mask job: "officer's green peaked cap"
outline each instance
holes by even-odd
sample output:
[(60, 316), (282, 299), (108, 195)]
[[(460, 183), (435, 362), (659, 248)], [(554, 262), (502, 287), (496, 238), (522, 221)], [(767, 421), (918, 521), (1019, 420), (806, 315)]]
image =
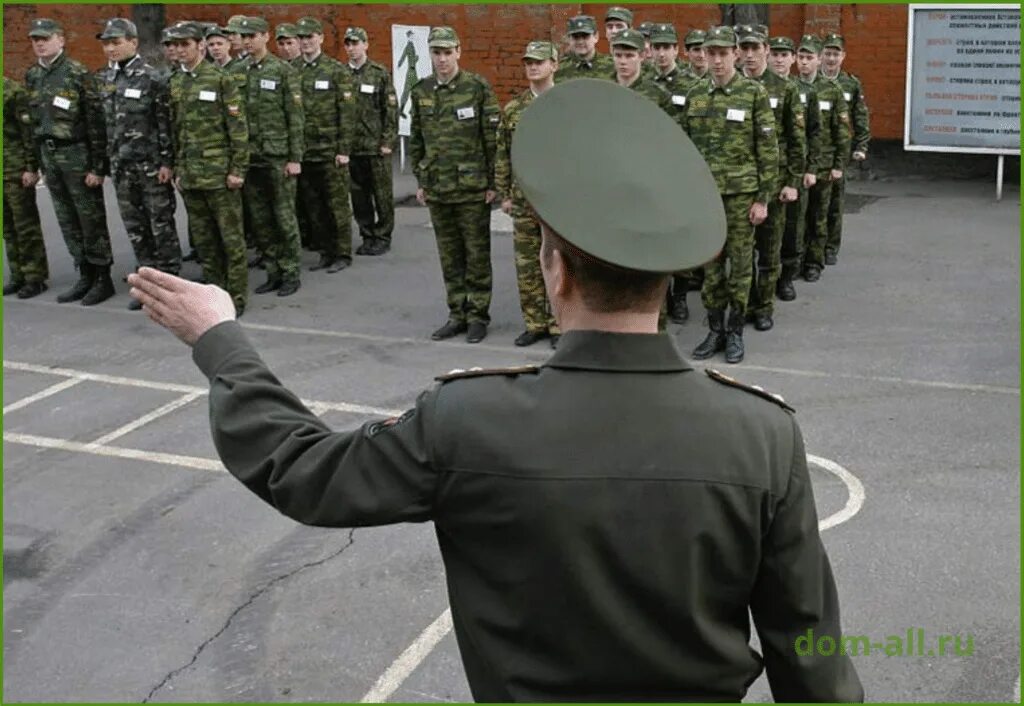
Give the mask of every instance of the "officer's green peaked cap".
[[(666, 273), (706, 264), (722, 250), (726, 233), (725, 211), (714, 178), (700, 153), (674, 120), (649, 98), (608, 80), (580, 79), (556, 85), (535, 99), (523, 113), (513, 137), (511, 159), (516, 180), (539, 219), (572, 245), (600, 260), (626, 269)], [(623, 138), (643, 130), (642, 141)]]

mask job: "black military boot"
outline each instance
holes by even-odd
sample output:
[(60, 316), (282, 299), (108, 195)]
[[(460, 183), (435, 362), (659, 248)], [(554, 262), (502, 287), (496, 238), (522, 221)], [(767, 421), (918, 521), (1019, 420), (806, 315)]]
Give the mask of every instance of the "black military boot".
[(297, 279), (284, 280), (277, 292), (277, 296), (282, 297), (291, 296), (299, 290), (301, 286), (300, 280), (296, 278)]
[(91, 287), (82, 299), (81, 304), (85, 306), (91, 306), (102, 302), (114, 296), (115, 290), (110, 274), (110, 266), (92, 266), (94, 277), (93, 283)]
[(24, 287), (25, 283), (24, 281), (17, 280), (13, 280), (3, 287), (3, 296), (7, 296), (11, 295), (16, 294)]
[(280, 276), (268, 276), (267, 281), (255, 288), (255, 294), (262, 294), (280, 289), (282, 285), (282, 280)]
[(80, 272), (79, 279), (72, 288), (58, 295), (57, 302), (64, 303), (81, 300), (91, 290), (96, 276), (93, 266), (87, 262), (83, 262), (80, 267)]
[(316, 271), (327, 268), (332, 265), (334, 261), (333, 257), (326, 254), (321, 254), (318, 263), (309, 267), (309, 271)]
[(731, 311), (728, 323), (728, 331), (726, 335), (725, 356), (726, 362), (731, 363), (738, 363), (742, 361), (744, 357), (743, 328), (744, 328), (744, 314)]
[(705, 340), (692, 351), (691, 357), (697, 360), (702, 360), (710, 358), (716, 353), (725, 349), (726, 341), (724, 330), (724, 310), (708, 310), (708, 323), (710, 331)]
[(42, 280), (25, 283), (17, 293), (17, 297), (21, 299), (28, 299), (39, 295), (47, 290), (47, 286)]
[(689, 319), (689, 314), (686, 297), (686, 290), (680, 286), (680, 291), (674, 291), (669, 295), (668, 308), (668, 314), (673, 323), (679, 324), (683, 324)]
[(793, 301), (796, 297), (796, 292), (793, 283), (793, 270), (788, 267), (784, 267), (778, 280), (776, 286), (776, 295), (779, 300), (786, 301)]

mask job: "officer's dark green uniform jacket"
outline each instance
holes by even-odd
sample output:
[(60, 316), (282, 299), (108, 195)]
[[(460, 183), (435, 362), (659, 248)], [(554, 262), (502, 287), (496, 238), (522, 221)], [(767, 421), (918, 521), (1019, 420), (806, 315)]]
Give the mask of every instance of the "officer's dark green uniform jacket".
[(574, 331), (564, 334), (555, 355), (540, 368), (459, 374), (420, 395), (414, 408), (400, 417), (339, 434), (331, 431), (272, 375), (234, 321), (210, 329), (194, 346), (194, 360), (211, 382), (209, 402), (214, 442), (227, 469), (264, 500), (299, 522), (323, 526), (364, 526), (433, 520), (444, 562), (455, 629), (473, 695), (478, 701), (739, 700), (762, 669), (762, 659), (748, 647), (750, 607), (756, 622), (774, 696), (779, 701), (860, 700), (864, 695), (848, 656), (796, 656), (793, 640), (809, 630), (839, 638), (839, 612), (832, 572), (820, 540), (803, 442), (793, 414), (760, 393), (721, 383), (687, 365), (668, 336)]

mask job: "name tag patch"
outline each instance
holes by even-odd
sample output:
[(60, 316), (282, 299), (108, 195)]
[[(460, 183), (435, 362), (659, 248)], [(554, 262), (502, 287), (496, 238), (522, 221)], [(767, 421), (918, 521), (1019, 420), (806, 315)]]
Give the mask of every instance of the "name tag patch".
[(806, 104), (807, 102), (807, 95), (803, 93), (800, 93), (799, 96), (802, 104)]
[(201, 90), (199, 93), (198, 100), (206, 102), (212, 102), (216, 101), (217, 95), (215, 91)]
[(56, 107), (63, 110), (69, 110), (71, 106), (71, 102), (67, 98), (60, 96), (55, 96), (52, 104)]
[(456, 112), (457, 119), (464, 120), (471, 119), (475, 117), (475, 108), (471, 106), (457, 109)]
[(124, 90), (124, 97), (134, 99), (140, 99), (142, 94), (140, 89), (128, 88)]
[(779, 99), (775, 97), (769, 97), (770, 107), (773, 109), (777, 108), (779, 101)]
[(314, 83), (314, 90), (329, 90), (329, 81), (325, 80), (316, 80)]
[(273, 80), (265, 79), (260, 79), (260, 88), (266, 90), (276, 90), (277, 81)]
[(850, 102), (852, 97), (850, 93), (846, 92), (843, 93), (844, 99), (848, 102)]
[(819, 109), (823, 111), (827, 111), (831, 110), (832, 105), (830, 101), (819, 101)]
[(360, 92), (366, 94), (372, 94), (375, 92), (376, 88), (373, 84), (360, 84)]
[(737, 109), (727, 109), (726, 120), (731, 121), (739, 122), (743, 122), (745, 118), (745, 111)]
[(671, 100), (672, 104), (680, 106), (685, 106), (686, 102), (686, 95), (672, 95)]

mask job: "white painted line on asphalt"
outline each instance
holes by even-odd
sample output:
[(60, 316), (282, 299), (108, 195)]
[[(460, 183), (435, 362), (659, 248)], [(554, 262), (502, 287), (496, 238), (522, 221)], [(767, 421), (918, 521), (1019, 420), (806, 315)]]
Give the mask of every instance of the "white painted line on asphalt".
[(848, 492), (847, 502), (842, 509), (826, 518), (819, 520), (819, 532), (846, 522), (858, 513), (863, 505), (865, 497), (864, 487), (857, 477), (837, 463), (828, 459), (813, 455), (807, 454), (808, 462), (836, 476), (847, 486)]
[(433, 650), (436, 646), (452, 629), (451, 609), (447, 609), (437, 617), (389, 667), (380, 677), (371, 689), (361, 698), (360, 703), (380, 703), (386, 701), (402, 684)]
[(1021, 677), (1019, 673), (1014, 686), (1013, 701), (1016, 703), (1021, 703), (1020, 688)]
[(121, 427), (87, 444), (88, 447), (99, 447), (107, 444), (161, 417), (182, 407), (203, 396), (201, 392), (194, 392), (185, 395)]
[(210, 471), (226, 472), (220, 460), (109, 446), (100, 446), (62, 439), (10, 432), (3, 432), (4, 441), (38, 447), (73, 452), (87, 453), (100, 456), (129, 459)]
[(4, 368), (21, 371), (62, 376), (76, 379), (82, 381), (89, 381), (184, 393), (198, 393), (205, 394), (207, 390), (203, 387), (151, 381), (140, 379), (94, 373), (78, 370), (54, 367), (4, 360)]
[(37, 401), (44, 399), (81, 383), (82, 379), (72, 378), (55, 384), (27, 397), (23, 398), (4, 407), (3, 412), (4, 415), (23, 408)]
[(864, 375), (848, 373), (827, 373), (823, 372), (755, 365), (743, 365), (741, 369), (805, 377), (828, 378), (908, 385), (951, 390), (1013, 395), (1020, 396), (1020, 388), (984, 384), (958, 383), (883, 376)]

